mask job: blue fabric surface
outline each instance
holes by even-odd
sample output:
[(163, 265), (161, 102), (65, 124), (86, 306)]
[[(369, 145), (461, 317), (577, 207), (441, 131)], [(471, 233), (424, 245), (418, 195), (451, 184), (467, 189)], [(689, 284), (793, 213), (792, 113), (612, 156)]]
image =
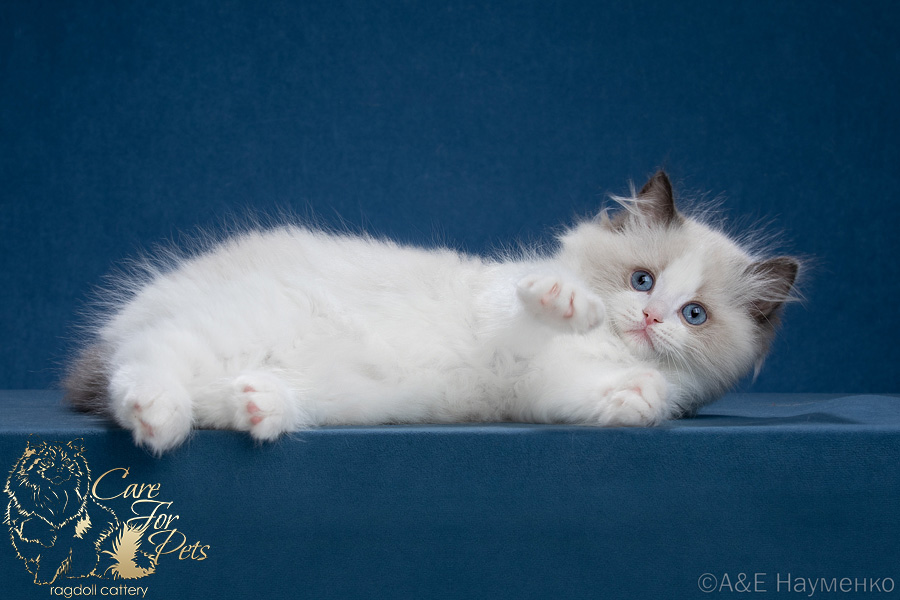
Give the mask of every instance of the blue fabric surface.
[[(605, 429), (507, 424), (423, 427), (327, 428), (300, 434), (258, 447), (236, 432), (199, 431), (186, 446), (157, 460), (131, 445), (128, 434), (97, 419), (64, 411), (56, 392), (0, 392), (0, 403), (13, 409), (0, 427), (0, 458), (12, 466), (31, 438), (64, 441), (82, 437), (93, 477), (113, 468), (129, 468), (127, 482), (155, 482), (189, 543), (201, 542), (208, 557), (204, 562), (163, 556), (156, 573), (128, 584), (148, 587), (148, 597), (434, 598), (668, 598), (734, 597), (733, 585), (749, 574), (770, 594), (801, 597), (784, 583), (798, 578), (900, 581), (900, 476), (900, 398), (893, 396), (735, 394), (705, 408), (698, 416), (654, 429)], [(49, 589), (35, 585), (6, 542), (0, 543), (0, 577), (6, 598), (46, 597)], [(128, 502), (105, 501), (120, 514), (129, 514)], [(715, 577), (718, 589), (708, 596), (700, 588)], [(100, 490), (113, 490), (117, 479), (104, 479)]]
[[(843, 431), (850, 427), (863, 427), (869, 429), (883, 427), (900, 431), (900, 395), (780, 394), (731, 393), (712, 404), (702, 407), (695, 417), (670, 421), (659, 427), (645, 431), (693, 429), (708, 427), (722, 428), (748, 426), (765, 426), (775, 428), (794, 426), (805, 427), (806, 433), (830, 425), (838, 427)], [(72, 411), (65, 405), (59, 392), (48, 390), (2, 390), (0, 394), (0, 401), (9, 409), (0, 427), (0, 433), (31, 433), (47, 431), (100, 433), (119, 430), (118, 426), (101, 417)], [(372, 427), (323, 427), (312, 431), (317, 434), (330, 431), (348, 432), (356, 431), (383, 432), (474, 430), (494, 431), (493, 426), (483, 425), (396, 425)], [(498, 428), (578, 429), (582, 427), (518, 424), (500, 424)]]
[(900, 346), (882, 333), (899, 329), (900, 317), (883, 305), (900, 295), (896, 199), (900, 159), (900, 36), (896, 35), (898, 3), (882, 1), (843, 3), (761, 1), (753, 2), (436, 1), (428, 2), (197, 0), (138, 2), (15, 0), (0, 3), (0, 266), (5, 282), (0, 288), (0, 388), (50, 387), (67, 352), (80, 305), (114, 263), (197, 226), (215, 226), (228, 212), (289, 210), (419, 243), (441, 242), (475, 251), (546, 236), (554, 226), (597, 210), (606, 193), (625, 193), (628, 178), (639, 183), (658, 166), (667, 166), (681, 192), (723, 197), (727, 214), (768, 221), (785, 230), (794, 250), (817, 257), (818, 268), (804, 286), (808, 305), (789, 309), (784, 330), (754, 390), (776, 392), (897, 392)]

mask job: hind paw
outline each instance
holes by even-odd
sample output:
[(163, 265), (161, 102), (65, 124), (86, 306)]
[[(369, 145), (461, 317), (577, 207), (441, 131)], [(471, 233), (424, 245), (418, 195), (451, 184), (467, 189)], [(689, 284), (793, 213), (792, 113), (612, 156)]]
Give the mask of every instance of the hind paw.
[(233, 385), (237, 401), (236, 405), (235, 424), (237, 429), (248, 431), (257, 440), (272, 440), (295, 427), (296, 418), (290, 390), (278, 377), (265, 373), (243, 374), (235, 380)]
[(186, 391), (178, 386), (140, 385), (126, 376), (121, 376), (112, 381), (110, 387), (113, 398), (113, 411), (119, 423), (132, 431), (135, 443), (146, 446), (155, 453), (159, 454), (173, 448), (183, 442), (188, 436), (192, 427), (192, 417), (190, 400)]

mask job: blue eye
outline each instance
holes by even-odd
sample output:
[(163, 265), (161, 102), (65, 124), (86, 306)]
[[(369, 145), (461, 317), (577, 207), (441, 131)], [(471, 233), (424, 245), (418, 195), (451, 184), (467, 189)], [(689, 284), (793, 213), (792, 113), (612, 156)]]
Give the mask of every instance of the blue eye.
[(684, 306), (681, 311), (684, 318), (687, 323), (693, 325), (700, 325), (707, 321), (707, 313), (704, 307), (696, 303), (689, 303)]
[(653, 276), (649, 272), (642, 270), (636, 270), (631, 277), (631, 284), (634, 289), (638, 291), (647, 291), (651, 290), (654, 284)]

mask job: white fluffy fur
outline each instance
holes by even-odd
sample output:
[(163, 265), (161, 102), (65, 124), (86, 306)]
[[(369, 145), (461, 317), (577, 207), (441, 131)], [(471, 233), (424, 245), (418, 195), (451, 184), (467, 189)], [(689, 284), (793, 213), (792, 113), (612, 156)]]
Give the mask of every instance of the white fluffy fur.
[[(180, 444), (195, 426), (245, 430), (262, 440), (316, 425), (481, 421), (559, 422), (598, 425), (650, 425), (679, 415), (715, 398), (763, 359), (773, 329), (769, 322), (794, 280), (756, 267), (761, 261), (709, 226), (680, 216), (668, 223), (650, 209), (672, 203), (665, 193), (645, 187), (612, 222), (605, 217), (582, 223), (562, 234), (558, 250), (549, 256), (496, 261), (441, 249), (417, 249), (361, 236), (329, 234), (294, 226), (248, 231), (132, 285), (133, 293), (105, 317), (88, 352), (94, 358), (76, 363), (69, 379), (69, 393), (77, 401), (94, 389), (118, 422), (133, 431), (135, 441), (159, 453)], [(679, 311), (687, 301), (700, 301), (710, 313), (707, 324), (687, 325)], [(629, 277), (638, 268), (652, 272), (657, 282), (650, 293), (634, 291)], [(647, 310), (659, 319), (648, 325)]]

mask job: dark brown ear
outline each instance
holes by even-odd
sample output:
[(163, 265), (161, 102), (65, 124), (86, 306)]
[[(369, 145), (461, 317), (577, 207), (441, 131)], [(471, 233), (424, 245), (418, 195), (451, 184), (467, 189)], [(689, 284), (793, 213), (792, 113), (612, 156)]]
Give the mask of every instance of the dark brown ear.
[(672, 224), (680, 219), (675, 207), (672, 187), (669, 179), (665, 172), (660, 170), (643, 186), (638, 195), (638, 202), (637, 207), (640, 214), (654, 223), (665, 225)]
[(790, 257), (776, 257), (753, 264), (750, 269), (752, 277), (764, 283), (758, 292), (758, 298), (751, 302), (751, 313), (758, 321), (769, 321), (777, 310), (788, 300), (800, 268), (798, 261)]

